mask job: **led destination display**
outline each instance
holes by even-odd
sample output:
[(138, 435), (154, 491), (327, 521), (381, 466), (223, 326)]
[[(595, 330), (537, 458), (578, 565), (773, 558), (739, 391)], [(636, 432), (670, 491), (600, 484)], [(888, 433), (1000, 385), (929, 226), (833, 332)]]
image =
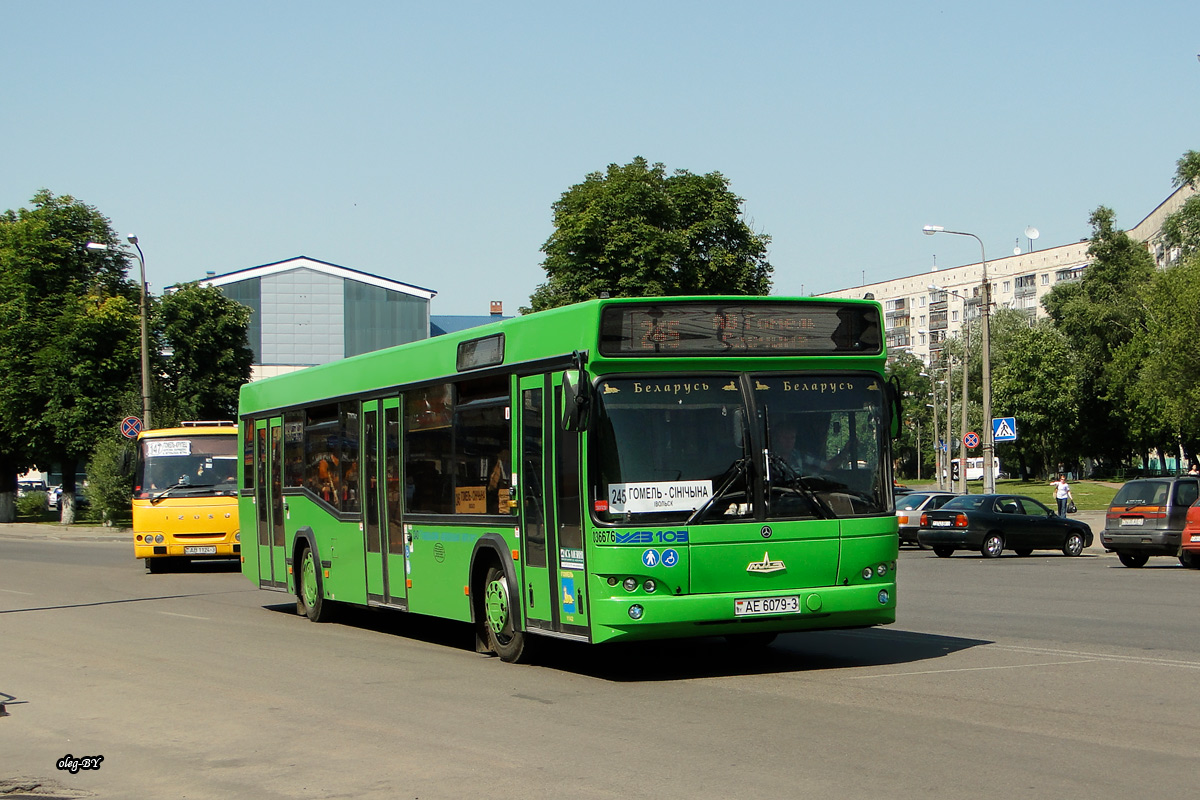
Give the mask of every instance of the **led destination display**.
[(607, 356), (672, 355), (688, 356), (745, 355), (761, 351), (763, 355), (877, 354), (882, 352), (882, 330), (879, 309), (876, 305), (808, 302), (778, 303), (763, 302), (734, 304), (624, 305), (604, 308), (601, 319), (600, 353)]

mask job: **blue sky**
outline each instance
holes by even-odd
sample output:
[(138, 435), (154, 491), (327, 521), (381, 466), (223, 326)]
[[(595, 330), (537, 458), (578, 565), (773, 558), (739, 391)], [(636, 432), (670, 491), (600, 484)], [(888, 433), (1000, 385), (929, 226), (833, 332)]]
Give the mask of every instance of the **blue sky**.
[(962, 237), (922, 237), (927, 222), (978, 234), (993, 255), (1008, 255), (1029, 224), (1040, 229), (1039, 248), (1088, 237), (1087, 216), (1100, 204), (1115, 209), (1119, 225), (1130, 228), (1168, 196), (1177, 158), (1200, 145), (1200, 2), (1147, 3), (644, 2), (18, 2), (8, 0), (0, 40), (0, 210), (21, 207), (42, 187), (98, 207), (121, 233), (138, 233), (154, 288), (303, 254), (435, 290), (434, 314), (485, 314), (494, 298), (513, 314), (543, 279), (540, 247), (552, 231), (552, 202), (589, 173), (640, 156), (669, 168), (725, 174), (755, 230), (770, 234), (775, 295), (814, 293), (875, 281), (979, 260), (977, 243)]

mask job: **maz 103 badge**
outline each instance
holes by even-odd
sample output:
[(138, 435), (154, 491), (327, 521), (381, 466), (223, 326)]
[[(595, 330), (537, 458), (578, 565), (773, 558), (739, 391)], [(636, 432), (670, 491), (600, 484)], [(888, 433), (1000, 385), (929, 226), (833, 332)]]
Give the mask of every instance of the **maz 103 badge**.
[(680, 511), (698, 509), (712, 497), (712, 480), (695, 481), (653, 482), (610, 484), (608, 488), (608, 511), (613, 514)]

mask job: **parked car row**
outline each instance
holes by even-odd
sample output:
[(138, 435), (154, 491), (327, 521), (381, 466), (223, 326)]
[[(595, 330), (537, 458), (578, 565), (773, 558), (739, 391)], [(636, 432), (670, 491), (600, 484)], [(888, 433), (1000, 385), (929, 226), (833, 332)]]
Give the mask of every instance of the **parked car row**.
[[(1092, 544), (1094, 536), (1088, 524), (1080, 520), (1060, 517), (1051, 509), (1031, 497), (1007, 494), (959, 495), (949, 492), (918, 492), (895, 498), (900, 544), (913, 543), (933, 549), (938, 557), (950, 557), (955, 551), (976, 551), (988, 558), (996, 558), (1009, 549), (1021, 557), (1039, 549), (1055, 549), (1075, 557)], [(1200, 477), (1188, 476), (1134, 479), (1122, 485), (1110, 503), (1099, 540), (1106, 550), (1116, 553), (1123, 566), (1143, 567), (1151, 556), (1177, 557), (1184, 566), (1200, 569)]]

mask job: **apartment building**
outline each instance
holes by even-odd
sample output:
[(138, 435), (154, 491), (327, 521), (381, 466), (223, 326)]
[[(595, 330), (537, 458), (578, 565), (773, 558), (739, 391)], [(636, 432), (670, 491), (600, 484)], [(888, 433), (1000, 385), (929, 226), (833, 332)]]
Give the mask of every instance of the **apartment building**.
[[(860, 298), (869, 295), (883, 304), (888, 349), (905, 348), (926, 362), (936, 358), (946, 340), (960, 335), (964, 325), (979, 316), (983, 279), (983, 263), (975, 263), (948, 268), (933, 267), (921, 273), (824, 293), (822, 297)], [(1046, 316), (1040, 300), (1052, 289), (1064, 281), (1079, 281), (1089, 263), (1089, 241), (1084, 241), (987, 260), (987, 277), (991, 287), (993, 308), (1016, 308), (1034, 319)], [(1127, 231), (1131, 237), (1144, 243), (1160, 268), (1172, 264), (1179, 254), (1163, 245), (1161, 229), (1163, 218), (1178, 210), (1195, 191), (1185, 186), (1178, 189), (1137, 225)]]

